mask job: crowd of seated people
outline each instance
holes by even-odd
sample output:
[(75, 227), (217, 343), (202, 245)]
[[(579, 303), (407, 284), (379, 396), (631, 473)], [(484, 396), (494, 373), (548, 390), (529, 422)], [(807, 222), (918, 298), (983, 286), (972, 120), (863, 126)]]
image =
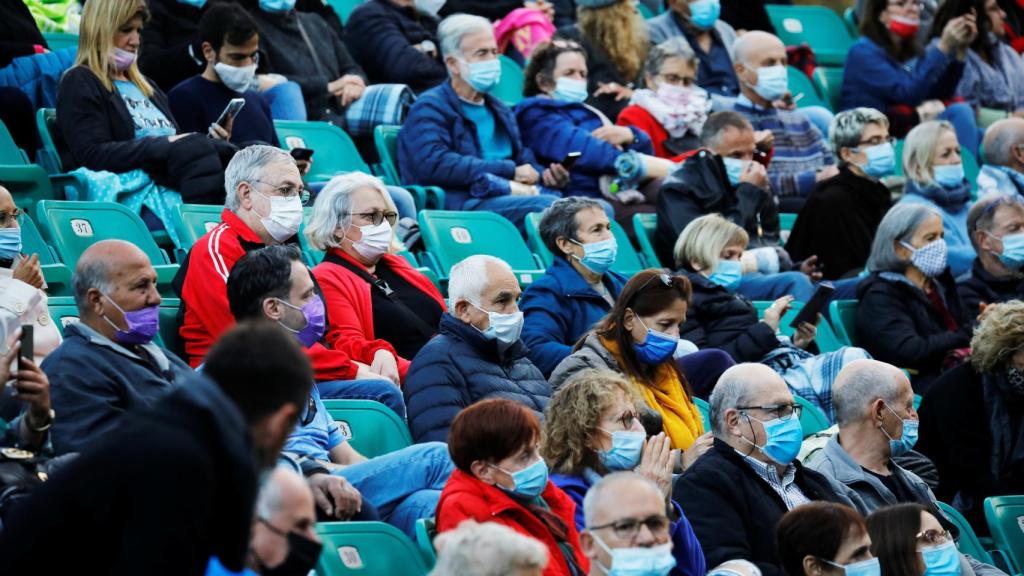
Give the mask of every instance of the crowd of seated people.
[[(769, 2), (728, 0), (671, 0), (665, 4), (619, 0), (367, 0), (345, 15), (316, 0), (89, 0), (82, 4), (75, 62), (51, 88), (57, 119), (48, 128), (85, 201), (122, 203), (175, 258), (173, 283), (150, 248), (72, 224), (80, 254), (71, 259), (44, 206), (0, 165), (0, 421), (0, 571), (13, 573), (327, 574), (338, 559), (379, 571), (377, 553), (419, 566), (409, 574), (738, 576), (1002, 576), (1014, 573), (1011, 548), (987, 563), (964, 549), (975, 533), (1001, 545), (985, 500), (1024, 494), (1024, 121), (1024, 8), (1003, 0), (868, 0), (856, 3), (860, 34), (848, 52), (836, 110), (802, 105), (789, 80), (815, 46), (791, 49), (771, 24)], [(371, 173), (347, 168), (309, 182), (307, 146), (279, 120), (328, 122), (354, 140)], [(511, 237), (451, 229), (461, 255), (441, 270), (429, 218), (406, 218), (426, 208), (497, 213), (517, 229)], [(435, 560), (347, 546), (330, 524), (388, 523), (392, 541), (435, 549)], [(17, 31), (0, 53), (29, 58), (46, 54), (36, 31)], [(541, 273), (521, 274), (500, 249), (530, 241)], [(184, 217), (192, 204), (216, 205), (204, 230)], [(521, 61), (520, 99), (510, 99), (506, 75)], [(343, 153), (329, 145), (315, 149), (316, 161), (333, 166)], [(50, 273), (58, 252), (73, 275), (62, 285)], [(366, 433), (365, 409), (394, 427)], [(395, 137), (367, 147), (376, 124)], [(796, 324), (795, 311), (813, 304), (820, 313)], [(246, 102), (233, 116), (221, 116), (234, 98)]]

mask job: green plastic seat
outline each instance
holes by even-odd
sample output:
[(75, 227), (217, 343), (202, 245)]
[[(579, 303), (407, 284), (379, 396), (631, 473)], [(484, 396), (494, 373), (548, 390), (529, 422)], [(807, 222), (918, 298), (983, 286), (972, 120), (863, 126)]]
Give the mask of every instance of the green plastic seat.
[(653, 213), (638, 213), (633, 216), (633, 224), (637, 239), (641, 249), (640, 254), (648, 268), (660, 268), (665, 266), (658, 259), (654, 246), (657, 223), (657, 216)]
[(860, 34), (855, 12), (852, 6), (845, 9), (843, 15), (844, 22), (851, 37), (855, 39), (859, 37)]
[(27, 255), (37, 254), (39, 259), (40, 267), (47, 285), (47, 293), (51, 296), (71, 296), (71, 283), (72, 273), (70, 269), (61, 262), (54, 248), (46, 243), (33, 219), (26, 214), (20, 217), (19, 222), (21, 228), (22, 252)]
[(64, 327), (79, 320), (79, 312), (72, 296), (62, 296), (60, 297), (50, 297), (47, 304), (50, 315), (56, 324), (63, 337), (64, 334)]
[(498, 84), (490, 94), (502, 101), (507, 106), (511, 107), (523, 100), (524, 72), (521, 66), (510, 58), (500, 54), (498, 57), (501, 63), (501, 77)]
[[(645, 264), (634, 249), (624, 229), (617, 222), (611, 221), (611, 228), (618, 247), (615, 260), (612, 269), (628, 277), (646, 268)], [(542, 212), (529, 213), (525, 218), (525, 226), (527, 233), (527, 240), (530, 248), (541, 260), (545, 267), (549, 267), (553, 261), (553, 255), (542, 240), (539, 229)]]
[(707, 401), (694, 397), (691, 399), (699, 411), (701, 415), (705, 432), (711, 430), (710, 412), (710, 407)]
[(833, 67), (819, 66), (814, 69), (812, 80), (817, 88), (819, 93), (829, 104), (832, 110), (838, 110), (840, 105), (844, 73), (844, 67)]
[(789, 89), (795, 99), (799, 98), (796, 103), (798, 108), (813, 106), (817, 106), (824, 107), (831, 110), (831, 105), (822, 98), (811, 79), (800, 70), (792, 66), (787, 66)]
[(958, 528), (959, 532), (958, 548), (962, 554), (966, 554), (980, 561), (988, 564), (992, 564), (992, 559), (988, 552), (984, 547), (970, 524), (962, 515), (959, 511), (946, 503), (937, 501), (936, 503), (948, 520)]
[(838, 339), (846, 345), (854, 346), (858, 340), (856, 333), (856, 313), (858, 300), (834, 300), (829, 304), (828, 319)]
[(397, 152), (397, 138), (401, 126), (379, 125), (374, 130), (374, 144), (381, 161), (382, 180), (389, 185), (401, 186), (413, 193), (418, 209), (445, 209), (445, 193), (441, 188), (434, 186), (421, 186), (402, 184), (398, 169)]
[[(836, 336), (823, 312), (822, 318), (817, 327), (817, 334), (815, 340), (819, 349), (822, 353), (835, 351), (846, 345)], [(789, 325), (803, 307), (803, 302), (792, 301), (790, 308), (780, 321), (780, 333), (791, 337), (796, 330)], [(764, 312), (772, 303), (772, 301), (753, 301), (752, 303), (757, 310), (759, 318), (763, 318)]]
[(362, 455), (371, 458), (399, 450), (412, 445), (412, 439), (407, 427), (398, 415), (381, 403), (368, 400), (344, 399), (327, 399), (322, 402), (330, 415), (340, 426), (344, 435), (349, 438), (350, 445)]
[(30, 163), (28, 157), (23, 150), (18, 147), (10, 133), (3, 122), (0, 122), (0, 165), (25, 165)]
[(642, 2), (637, 2), (636, 7), (640, 15), (646, 20), (653, 18), (657, 15), (646, 5)]
[(436, 524), (434, 518), (421, 518), (416, 521), (415, 528), (416, 543), (425, 562), (428, 568), (432, 568), (436, 563), (436, 552), (433, 545), (433, 539), (436, 535)]
[(16, 205), (34, 217), (38, 217), (38, 203), (44, 200), (54, 200), (60, 197), (54, 188), (49, 176), (43, 168), (37, 165), (30, 164), (28, 165), (0, 165), (0, 181), (11, 194)]
[(363, 3), (363, 0), (325, 0), (326, 3), (332, 7), (343, 25), (346, 24), (351, 14), (357, 6)]
[(471, 255), (485, 254), (501, 258), (512, 268), (522, 286), (529, 284), (544, 273), (543, 264), (529, 249), (516, 228), (509, 220), (495, 213), (484, 211), (456, 211), (424, 210), (417, 215), (421, 234), (426, 250), (426, 258), (440, 278), (447, 278), (450, 270), (453, 265)]
[(786, 46), (795, 46), (805, 43), (812, 48), (820, 65), (840, 66), (844, 64), (848, 51), (854, 40), (840, 16), (834, 10), (822, 6), (784, 5), (769, 4), (765, 7), (778, 36)]
[(327, 122), (311, 122), (275, 120), (274, 124), (277, 135), (284, 148), (288, 150), (295, 148), (308, 148), (314, 150), (311, 171), (303, 177), (309, 182), (327, 181), (337, 174), (356, 171), (372, 174), (370, 167), (362, 158), (350, 136), (338, 127)]
[(341, 576), (351, 574), (363, 576), (426, 576), (428, 569), (414, 543), (404, 534), (396, 528), (383, 522), (332, 522), (316, 524), (316, 532), (324, 544), (316, 568), (316, 576)]
[(780, 230), (785, 231), (791, 231), (796, 221), (798, 214), (794, 213), (779, 213), (780, 226)]
[(162, 294), (173, 296), (173, 291), (170, 286), (179, 266), (172, 263), (167, 253), (159, 247), (140, 217), (123, 205), (116, 203), (42, 200), (38, 204), (38, 223), (44, 234), (66, 265), (73, 268), (78, 259), (85, 250), (96, 242), (111, 239), (119, 239), (131, 242), (143, 251), (149, 258), (157, 274), (159, 288)]
[(77, 49), (80, 37), (76, 34), (57, 32), (43, 32), (43, 37), (47, 45), (51, 51), (61, 50), (67, 48), (73, 48)]
[(793, 395), (794, 401), (802, 406), (800, 421), (803, 432), (805, 438), (822, 431), (828, 429), (831, 425), (826, 415), (816, 406), (806, 399), (797, 395)]
[(188, 204), (181, 204), (172, 215), (174, 227), (181, 241), (183, 246), (191, 246), (214, 228), (221, 223), (222, 206), (214, 205)]
[(48, 173), (57, 199), (75, 200), (86, 197), (88, 186), (85, 176), (78, 174), (64, 172), (62, 162), (53, 133), (56, 129), (56, 113), (54, 109), (48, 108), (40, 108), (36, 114), (36, 121), (37, 127), (43, 147), (37, 151), (37, 163)]
[(986, 520), (991, 532), (994, 544), (1006, 559), (1013, 574), (1020, 574), (1024, 569), (1024, 495), (1014, 495), (1010, 496), (995, 496), (986, 498), (984, 504)]

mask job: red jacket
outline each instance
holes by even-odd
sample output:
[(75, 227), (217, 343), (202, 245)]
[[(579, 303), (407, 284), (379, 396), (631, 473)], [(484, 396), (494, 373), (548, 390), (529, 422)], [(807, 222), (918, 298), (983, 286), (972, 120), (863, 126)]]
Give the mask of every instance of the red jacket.
[[(518, 503), (497, 487), (489, 485), (460, 470), (454, 470), (441, 493), (436, 514), (436, 524), (438, 533), (454, 529), (465, 520), (470, 519), (480, 522), (493, 522), (504, 525), (523, 535), (531, 537), (541, 542), (548, 548), (549, 560), (543, 576), (568, 576), (572, 574), (557, 542), (546, 526), (530, 511)], [(575, 553), (577, 563), (585, 574), (589, 571), (589, 563), (581, 549), (575, 521), (575, 502), (550, 480), (541, 496), (552, 512), (562, 519), (569, 530), (569, 541)]]
[[(209, 349), (220, 335), (236, 323), (230, 310), (226, 290), (226, 281), (233, 266), (246, 252), (264, 247), (263, 240), (235, 214), (226, 208), (221, 215), (222, 223), (198, 240), (191, 248), (182, 290), (182, 298), (185, 309), (184, 320), (179, 332), (184, 341), (189, 363), (194, 368), (203, 362)], [(357, 367), (345, 353), (327, 348), (318, 343), (307, 349), (318, 381), (356, 379)]]
[[(396, 356), (400, 377), (404, 378), (410, 364), (410, 360), (399, 357), (390, 343), (374, 337), (371, 292), (369, 283), (342, 266), (325, 261), (314, 268), (313, 273), (322, 290), (329, 319), (325, 341), (329, 347), (345, 352), (351, 359), (371, 365), (375, 353), (382, 349), (387, 350)], [(430, 280), (410, 266), (403, 257), (385, 253), (382, 259), (393, 271), (411, 285), (435, 299), (443, 311), (447, 311), (444, 299)], [(331, 249), (332, 254), (361, 266), (354, 258), (337, 249)]]
[(638, 105), (633, 104), (622, 110), (615, 124), (621, 126), (632, 126), (645, 132), (650, 138), (655, 152), (655, 156), (672, 160), (678, 162), (678, 157), (674, 157), (664, 148), (664, 143), (668, 138), (668, 133), (658, 121), (645, 109)]

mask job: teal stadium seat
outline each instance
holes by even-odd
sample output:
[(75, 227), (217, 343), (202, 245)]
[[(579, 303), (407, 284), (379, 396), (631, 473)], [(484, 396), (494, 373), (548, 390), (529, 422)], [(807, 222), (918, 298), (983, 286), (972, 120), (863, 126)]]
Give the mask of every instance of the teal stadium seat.
[(650, 213), (638, 213), (633, 216), (633, 223), (640, 249), (640, 253), (644, 260), (648, 268), (660, 268), (665, 266), (660, 262), (654, 247), (656, 229), (657, 225), (657, 218), (656, 214)]
[(407, 536), (391, 525), (381, 522), (333, 522), (316, 524), (316, 531), (324, 545), (316, 569), (317, 576), (343, 576), (351, 574), (362, 576), (425, 576), (428, 570), (419, 551)]
[(381, 403), (369, 400), (345, 399), (328, 399), (323, 401), (325, 407), (332, 418), (336, 421), (352, 447), (367, 458), (371, 458), (399, 450), (412, 445), (412, 438), (406, 425), (399, 416)]
[(786, 46), (797, 46), (806, 42), (816, 54), (818, 65), (833, 66), (843, 66), (849, 49), (853, 43), (853, 39), (841, 17), (832, 9), (822, 6), (788, 5), (767, 4), (765, 7), (778, 36)]
[(812, 80), (805, 75), (802, 71), (792, 66), (787, 66), (789, 89), (796, 101), (798, 108), (817, 106), (823, 107), (831, 110), (832, 106), (820, 96)]
[(37, 254), (39, 259), (40, 267), (47, 285), (46, 291), (51, 296), (68, 296), (72, 295), (71, 284), (72, 271), (61, 262), (55, 249), (46, 243), (33, 219), (27, 214), (20, 217), (19, 222), (21, 229), (22, 252), (27, 255)]
[(501, 77), (499, 83), (490, 94), (497, 98), (510, 107), (511, 107), (523, 100), (524, 72), (521, 66), (513, 60), (503, 55), (498, 56), (501, 63)]

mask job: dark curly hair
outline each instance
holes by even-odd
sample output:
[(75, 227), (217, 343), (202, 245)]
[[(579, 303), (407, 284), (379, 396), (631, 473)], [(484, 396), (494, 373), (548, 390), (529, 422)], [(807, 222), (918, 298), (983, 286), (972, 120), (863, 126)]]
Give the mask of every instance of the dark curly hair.
[(586, 60), (586, 54), (582, 47), (576, 42), (569, 40), (556, 40), (538, 45), (531, 54), (531, 58), (525, 72), (523, 94), (527, 97), (536, 96), (544, 92), (539, 88), (538, 75), (550, 82), (554, 83), (553, 74), (559, 56), (566, 53), (578, 53)]

